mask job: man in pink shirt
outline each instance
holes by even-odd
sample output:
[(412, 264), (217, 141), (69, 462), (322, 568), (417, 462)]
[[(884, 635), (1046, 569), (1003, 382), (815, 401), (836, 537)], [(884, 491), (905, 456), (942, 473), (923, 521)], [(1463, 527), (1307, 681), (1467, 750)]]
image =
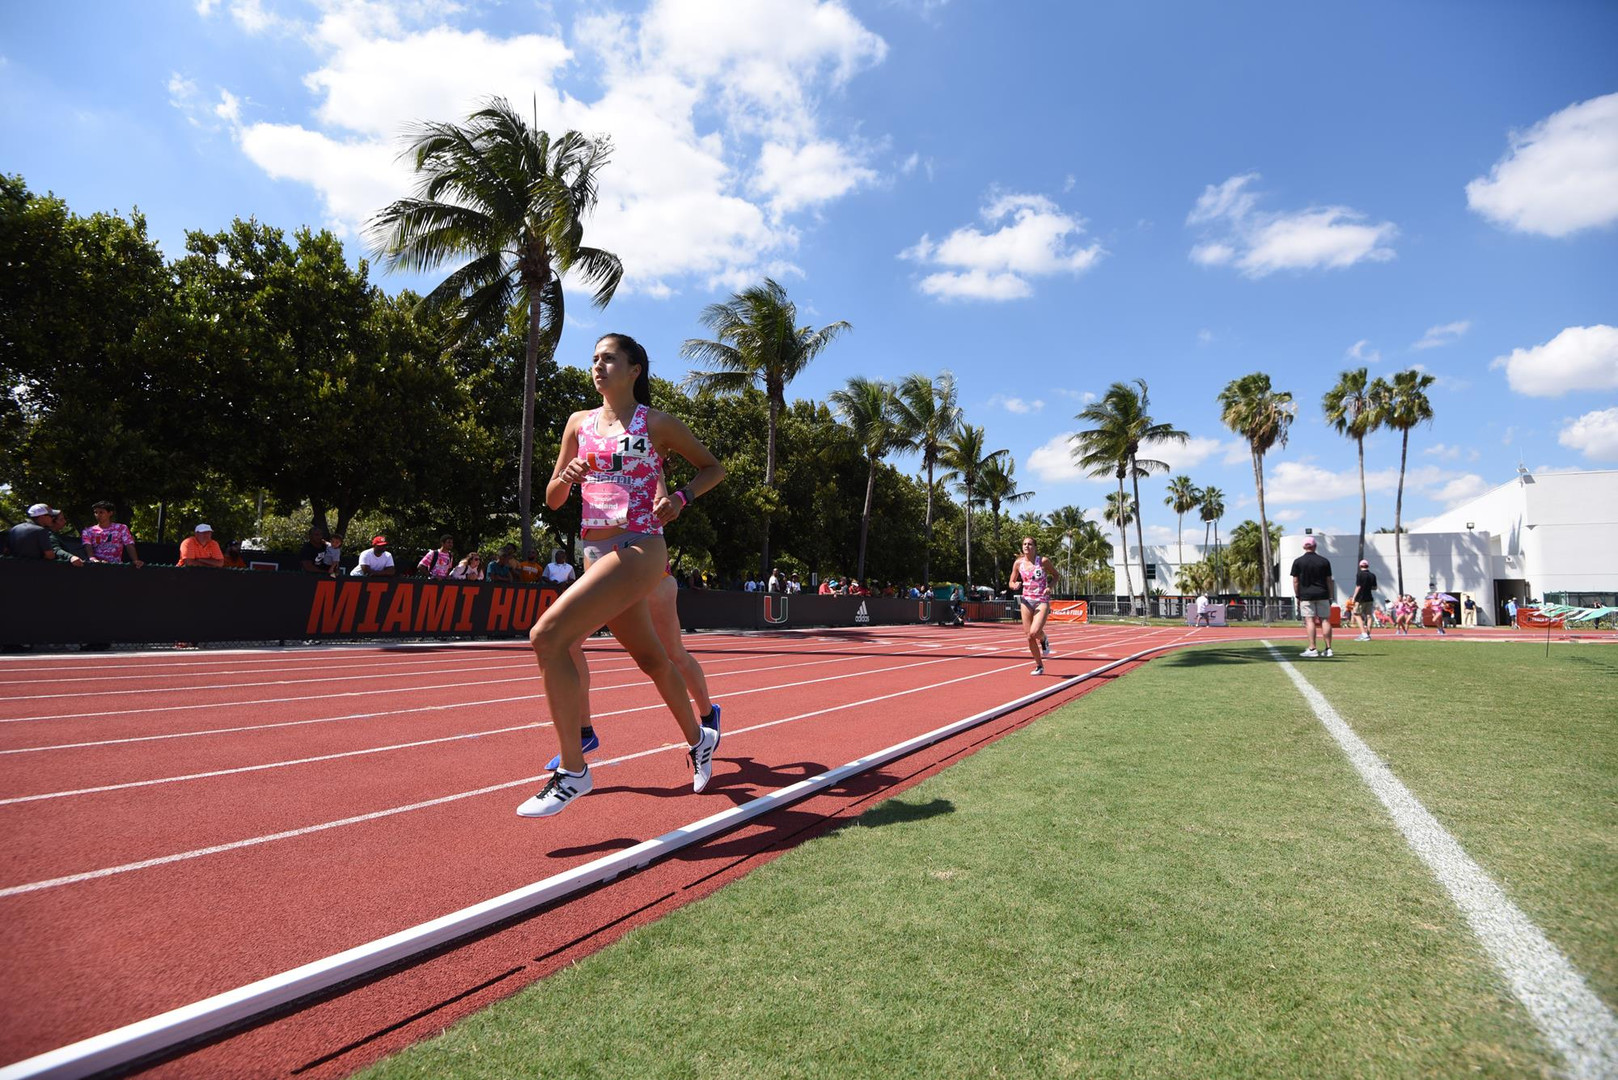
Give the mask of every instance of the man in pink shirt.
[(132, 534), (128, 527), (113, 520), (115, 508), (113, 503), (103, 500), (94, 504), (92, 510), (97, 523), (83, 530), (81, 536), (87, 559), (91, 563), (122, 564), (125, 550), (129, 553), (131, 563), (138, 568), (144, 565), (138, 554)]

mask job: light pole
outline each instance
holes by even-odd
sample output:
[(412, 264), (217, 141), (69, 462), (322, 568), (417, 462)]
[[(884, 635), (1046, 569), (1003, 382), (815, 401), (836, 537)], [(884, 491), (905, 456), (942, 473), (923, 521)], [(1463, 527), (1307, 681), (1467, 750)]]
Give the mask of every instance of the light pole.
[(1063, 534), (1061, 541), (1061, 545), (1066, 552), (1067, 573), (1066, 576), (1069, 596), (1073, 596), (1073, 591), (1071, 587), (1071, 554), (1073, 546), (1073, 539), (1071, 531)]

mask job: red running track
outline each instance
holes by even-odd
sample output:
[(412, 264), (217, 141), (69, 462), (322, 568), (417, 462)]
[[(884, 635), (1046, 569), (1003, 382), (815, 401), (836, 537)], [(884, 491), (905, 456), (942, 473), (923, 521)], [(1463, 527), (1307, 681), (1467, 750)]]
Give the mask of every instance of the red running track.
[[(0, 1062), (14, 1062), (353, 947), (574, 867), (964, 717), (1019, 698), (1039, 686), (1015, 626), (977, 626), (689, 637), (725, 713), (725, 736), (708, 791), (692, 795), (683, 741), (649, 683), (613, 643), (591, 642), (592, 702), (605, 745), (592, 756), (597, 790), (558, 818), (518, 820), (513, 808), (542, 783), (541, 765), (555, 750), (533, 657), (521, 644), (20, 658), (0, 664), (0, 915)], [(1094, 685), (1093, 681), (803, 801), (441, 955), (154, 1067), (158, 1076), (342, 1076), (429, 1034), (719, 885)], [(1152, 646), (1260, 636), (1260, 630), (1119, 627), (1053, 627), (1048, 679), (1066, 679)]]

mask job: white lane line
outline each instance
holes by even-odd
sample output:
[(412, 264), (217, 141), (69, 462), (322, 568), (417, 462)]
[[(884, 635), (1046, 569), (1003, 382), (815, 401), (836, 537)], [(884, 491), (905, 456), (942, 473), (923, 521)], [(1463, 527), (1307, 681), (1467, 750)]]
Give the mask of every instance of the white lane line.
[[(545, 773), (410, 804), (289, 830), (60, 877), (0, 888), (0, 898), (78, 883), (321, 832), (336, 828), (363, 823), (512, 788), (539, 783), (547, 778)], [(819, 716), (935, 689), (1016, 669), (1018, 663), (919, 687), (834, 706), (727, 732), (727, 740), (757, 729)], [(685, 745), (673, 743), (614, 759), (620, 761), (676, 750), (682, 752), (688, 749)]]
[[(390, 751), (415, 748), (496, 734), (502, 734), (542, 726), (538, 721), (522, 725), (307, 757), (173, 776), (5, 798), (0, 798), (0, 806), (4, 806), (218, 777), (321, 762)], [(749, 694), (782, 690), (889, 673), (950, 662), (950, 658), (939, 658), (865, 671), (852, 672), (745, 690), (729, 695), (733, 698)], [(600, 689), (618, 689), (642, 684), (621, 684)], [(661, 702), (644, 708), (665, 708)]]
[(1268, 641), (1264, 642), (1362, 778), (1383, 804), (1412, 849), (1431, 870), (1461, 910), (1475, 934), (1545, 1038), (1566, 1060), (1570, 1077), (1591, 1078), (1618, 1076), (1618, 1018), (1590, 989), (1583, 976), (1432, 815), (1334, 709), (1328, 700)]
[[(0, 751), (0, 756), (68, 749), (75, 749), (263, 730), (306, 725), (388, 717), (460, 708), (543, 700), (544, 693), (460, 702), (323, 717), (190, 731), (5, 749)], [(838, 657), (824, 660), (816, 660), (731, 671), (708, 671), (708, 677), (713, 680), (727, 677), (798, 668), (851, 662), (859, 657)], [(645, 679), (626, 683), (602, 685), (594, 688), (604, 691), (652, 685)], [(633, 664), (626, 667), (593, 670), (592, 676), (636, 669)], [(476, 688), (494, 684), (495, 679), (473, 684), (452, 684)], [(322, 700), (343, 695), (320, 695)], [(536, 673), (522, 682), (540, 678)]]

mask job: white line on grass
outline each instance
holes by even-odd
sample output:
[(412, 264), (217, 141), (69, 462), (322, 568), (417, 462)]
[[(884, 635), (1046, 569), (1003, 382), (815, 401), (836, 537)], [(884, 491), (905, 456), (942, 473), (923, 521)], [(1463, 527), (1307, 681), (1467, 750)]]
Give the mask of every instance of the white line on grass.
[(1580, 973), (1405, 786), (1335, 710), (1330, 703), (1268, 640), (1264, 642), (1365, 782), (1381, 801), (1414, 852), (1427, 864), (1461, 910), (1472, 929), (1545, 1038), (1568, 1062), (1568, 1075), (1578, 1078), (1618, 1077), (1618, 1019), (1591, 990)]

